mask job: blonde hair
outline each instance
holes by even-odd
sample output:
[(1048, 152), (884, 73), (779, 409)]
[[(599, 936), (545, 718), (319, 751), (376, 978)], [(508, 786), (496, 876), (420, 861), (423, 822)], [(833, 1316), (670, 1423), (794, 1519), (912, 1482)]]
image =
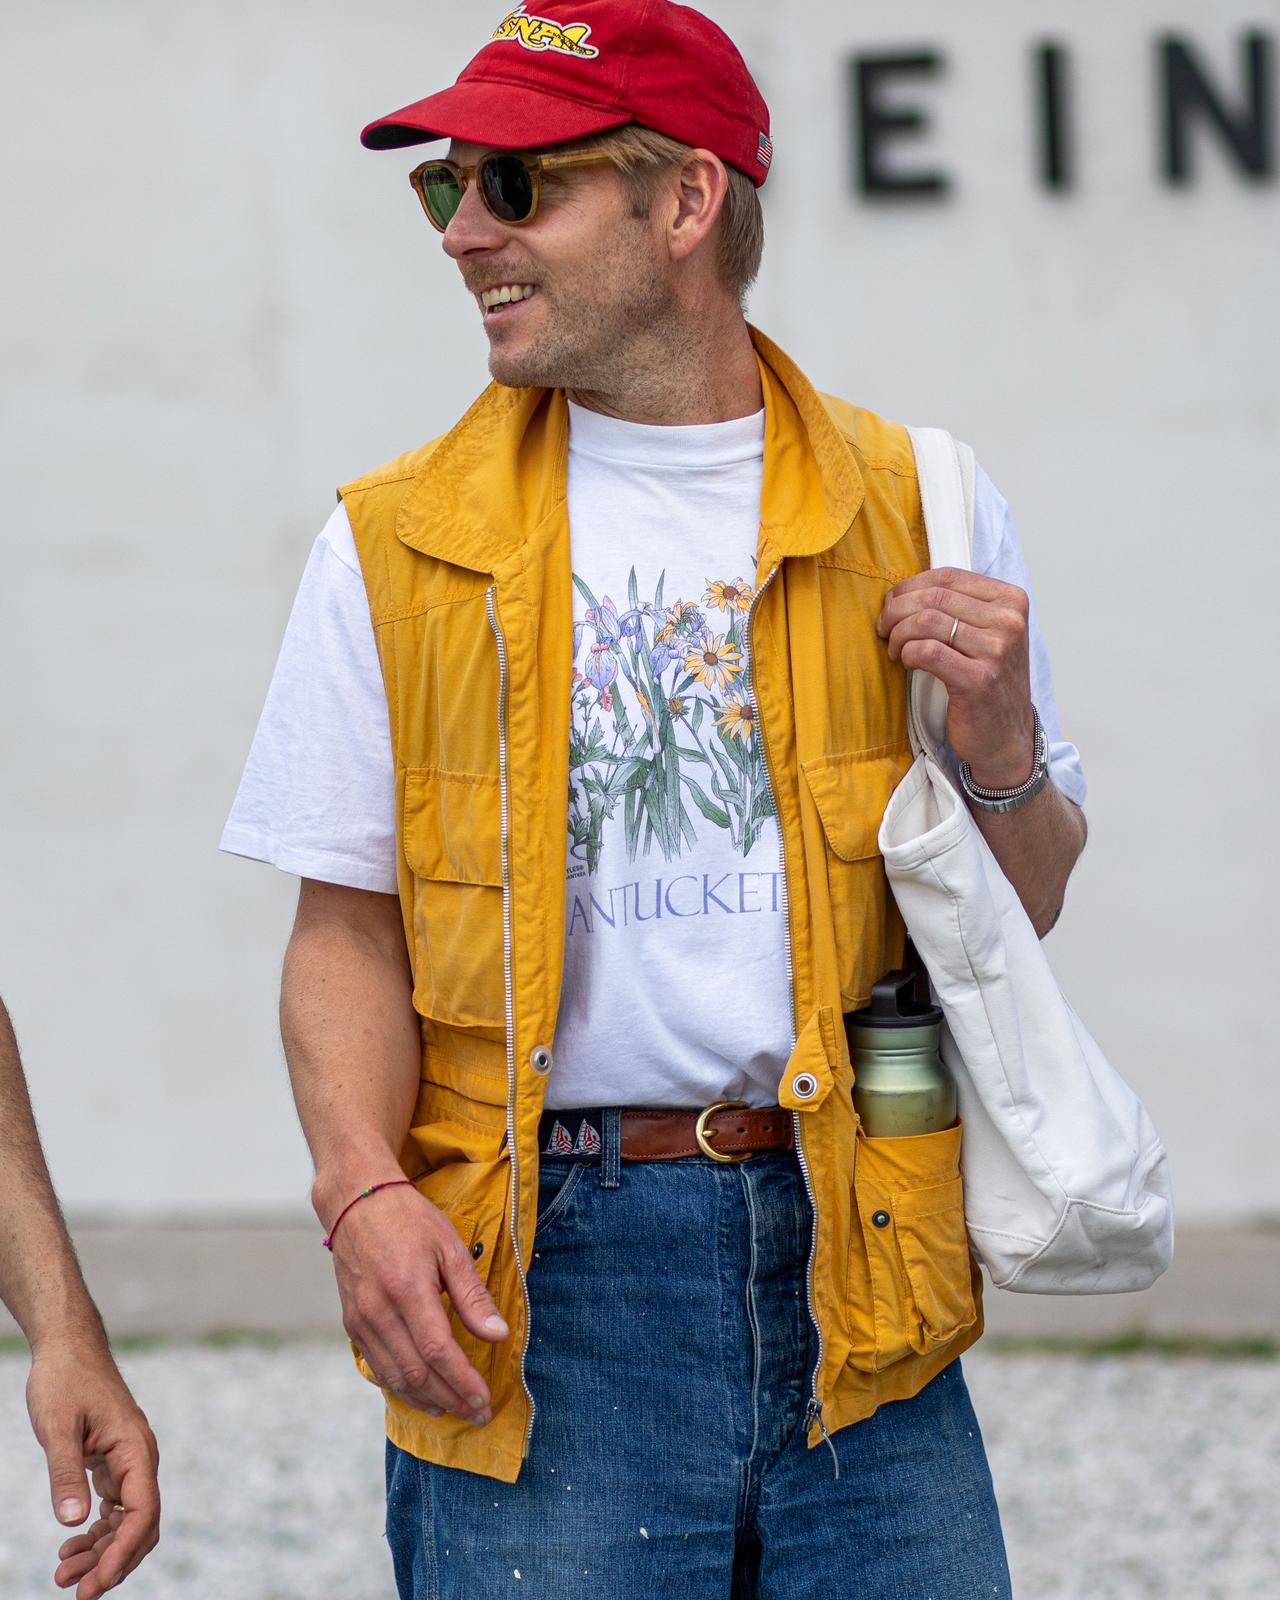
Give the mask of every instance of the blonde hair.
[[(564, 149), (592, 149), (605, 154), (621, 174), (626, 197), (636, 218), (648, 217), (662, 177), (689, 158), (693, 147), (635, 123), (573, 142)], [(742, 305), (759, 272), (764, 243), (764, 221), (756, 185), (743, 173), (726, 163), (728, 189), (718, 221), (718, 256), (722, 281)]]

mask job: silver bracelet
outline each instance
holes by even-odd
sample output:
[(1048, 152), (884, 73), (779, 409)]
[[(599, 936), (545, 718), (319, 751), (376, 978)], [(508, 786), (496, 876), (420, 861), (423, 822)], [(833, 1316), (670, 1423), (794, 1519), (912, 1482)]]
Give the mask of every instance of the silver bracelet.
[(1008, 813), (1018, 809), (1034, 800), (1050, 780), (1049, 745), (1037, 711), (1033, 704), (1035, 758), (1032, 773), (1026, 782), (1014, 788), (1006, 789), (991, 789), (975, 784), (969, 763), (963, 760), (959, 764), (960, 783), (967, 799), (975, 808), (992, 813)]

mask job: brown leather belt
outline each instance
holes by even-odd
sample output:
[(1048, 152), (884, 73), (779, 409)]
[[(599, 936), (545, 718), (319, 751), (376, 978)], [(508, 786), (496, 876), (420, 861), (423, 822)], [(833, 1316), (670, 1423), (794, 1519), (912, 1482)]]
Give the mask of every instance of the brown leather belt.
[[(794, 1150), (794, 1123), (790, 1114), (779, 1107), (751, 1108), (726, 1101), (702, 1110), (625, 1109), (620, 1112), (620, 1148), (623, 1161), (665, 1161), (701, 1155), (723, 1162), (742, 1161), (757, 1152)], [(540, 1149), (545, 1157), (598, 1159), (602, 1151), (608, 1112), (575, 1110), (545, 1113), (540, 1124)]]

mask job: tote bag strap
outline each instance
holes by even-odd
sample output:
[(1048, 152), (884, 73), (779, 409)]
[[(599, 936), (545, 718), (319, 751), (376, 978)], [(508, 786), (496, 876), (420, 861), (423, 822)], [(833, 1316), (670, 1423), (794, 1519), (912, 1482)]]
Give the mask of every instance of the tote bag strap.
[[(973, 450), (939, 428), (908, 429), (916, 461), (918, 481), (932, 567), (971, 568), (975, 500), (976, 462)], [(946, 741), (947, 692), (943, 684), (929, 673), (912, 672), (909, 694), (909, 733), (914, 754), (928, 753), (941, 765)]]

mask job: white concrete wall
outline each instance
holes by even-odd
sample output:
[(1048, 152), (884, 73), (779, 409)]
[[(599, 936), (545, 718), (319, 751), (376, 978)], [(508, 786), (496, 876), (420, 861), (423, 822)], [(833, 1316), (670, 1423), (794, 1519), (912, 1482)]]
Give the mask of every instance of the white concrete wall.
[[(60, 0), (4, 10), (0, 148), (0, 452), (8, 511), (0, 614), (0, 986), (17, 1019), (57, 1182), (72, 1208), (133, 1213), (301, 1209), (310, 1172), (289, 1103), (274, 1023), (275, 984), (294, 891), (290, 880), (214, 853), (298, 574), (338, 482), (447, 426), (484, 381), (484, 336), (406, 185), (412, 153), (369, 155), (356, 144), (361, 123), (450, 80), (499, 17), (499, 1), (238, 0), (199, 9), (150, 0)], [(1128, 4), (913, 0), (888, 11), (825, 0), (707, 0), (744, 47), (773, 106), (776, 160), (766, 199), (770, 241), (753, 315), (826, 386), (905, 419), (941, 423), (972, 440), (1017, 512), (1053, 650), (1061, 704), (1092, 781), (1092, 840), (1051, 947), (1066, 989), (1146, 1096), (1172, 1147), (1184, 1216), (1210, 1220), (1278, 1211), (1275, 867), (1259, 838), (1276, 816), (1277, 423), (1280, 418), (1280, 193), (1242, 183), (1215, 149), (1204, 149), (1201, 182), (1176, 194), (1155, 179), (1154, 36), (1185, 30), (1225, 77), (1247, 24), (1280, 36), (1276, 3), (1128, 0)], [(947, 50), (947, 77), (920, 91), (935, 123), (920, 151), (937, 153), (958, 179), (945, 203), (870, 207), (848, 185), (844, 58), (856, 50), (926, 44)], [(1051, 198), (1033, 184), (1028, 46), (1046, 33), (1077, 48), (1082, 175), (1074, 195)]]

